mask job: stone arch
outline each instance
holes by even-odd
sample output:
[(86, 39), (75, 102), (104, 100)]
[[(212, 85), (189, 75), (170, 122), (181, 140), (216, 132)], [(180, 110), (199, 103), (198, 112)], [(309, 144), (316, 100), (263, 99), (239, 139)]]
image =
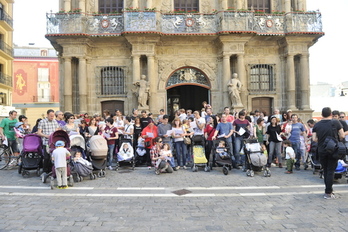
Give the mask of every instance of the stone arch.
[(159, 62), (160, 78), (158, 87), (163, 90), (166, 88), (166, 84), (172, 73), (177, 70), (184, 67), (191, 67), (195, 69), (200, 70), (205, 74), (208, 79), (210, 83), (210, 89), (216, 89), (217, 87), (216, 80), (217, 70), (217, 66), (216, 61), (211, 61), (209, 64), (202, 61), (197, 60), (193, 59), (188, 59), (184, 60), (180, 60), (172, 62), (173, 61), (165, 61)]
[(209, 79), (206, 74), (199, 69), (193, 67), (187, 66), (189, 67), (182, 67), (178, 69), (177, 69), (173, 72), (171, 74), (167, 80), (166, 85), (166, 89), (168, 89), (181, 85), (195, 85), (200, 86), (204, 88), (209, 89), (211, 88), (211, 84)]

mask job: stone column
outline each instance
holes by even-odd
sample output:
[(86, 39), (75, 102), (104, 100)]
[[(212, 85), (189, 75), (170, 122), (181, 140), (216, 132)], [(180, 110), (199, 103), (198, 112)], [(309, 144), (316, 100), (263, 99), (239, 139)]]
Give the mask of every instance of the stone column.
[(93, 72), (92, 65), (92, 61), (89, 57), (86, 61), (86, 78), (85, 78), (87, 90), (87, 112), (90, 114), (97, 112), (95, 107), (97, 103), (96, 101), (96, 97), (95, 86), (93, 83), (94, 80), (91, 79), (95, 78), (91, 75)]
[(86, 113), (87, 111), (87, 80), (86, 69), (87, 67), (85, 58), (81, 57), (80, 59), (79, 57), (78, 77), (79, 89), (79, 97), (80, 103), (79, 101), (80, 107), (80, 113)]
[(284, 0), (284, 9), (285, 13), (287, 13), (291, 11), (291, 0)]
[(79, 0), (79, 8), (80, 8), (82, 12), (86, 12), (86, 2), (85, 1), (87, 0)]
[(242, 103), (244, 107), (247, 107), (247, 83), (245, 67), (244, 60), (244, 54), (238, 54), (237, 57), (237, 72), (239, 79), (240, 80), (242, 84), (241, 93), (240, 95)]
[(296, 102), (295, 85), (296, 87), (295, 78), (295, 74), (294, 59), (294, 55), (288, 55), (287, 58), (287, 96), (288, 108), (293, 110), (296, 109), (296, 105), (295, 107)]
[(244, 3), (243, 5), (244, 1), (245, 0), (237, 0), (236, 10), (237, 9), (243, 9), (244, 7), (243, 8)]
[(301, 98), (302, 108), (303, 110), (307, 110), (310, 109), (309, 100), (310, 96), (309, 70), (308, 54), (302, 54), (301, 59), (300, 57), (300, 62), (301, 78), (300, 76), (301, 82)]
[(140, 80), (140, 55), (134, 55), (132, 56), (133, 62), (133, 82), (135, 82), (139, 80)]
[(230, 60), (230, 54), (224, 53), (223, 56), (223, 79), (222, 83), (221, 83), (224, 90), (223, 93), (224, 98), (223, 96), (224, 101), (223, 102), (224, 106), (231, 106), (232, 104), (230, 101), (229, 95), (228, 92), (228, 82), (229, 82), (231, 77)]
[(222, 10), (227, 10), (228, 8), (228, 1), (226, 0), (222, 0), (221, 5)]
[(152, 7), (153, 9), (152, 0), (147, 0), (146, 3), (146, 7), (151, 9)]
[(150, 112), (157, 112), (156, 110), (157, 100), (156, 102), (157, 84), (157, 76), (155, 73), (155, 64), (154, 57), (153, 55), (149, 55), (147, 56), (148, 74), (148, 79), (150, 87), (150, 91), (149, 104)]
[(67, 12), (71, 10), (71, 0), (64, 0), (64, 10)]
[(71, 62), (71, 57), (65, 57), (64, 60), (64, 110), (62, 111), (67, 111), (72, 113), (72, 81)]

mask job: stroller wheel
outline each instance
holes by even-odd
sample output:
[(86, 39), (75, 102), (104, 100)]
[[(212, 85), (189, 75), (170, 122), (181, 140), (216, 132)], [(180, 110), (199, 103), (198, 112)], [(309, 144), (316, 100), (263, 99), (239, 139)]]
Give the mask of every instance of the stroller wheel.
[(307, 165), (309, 164), (305, 164), (304, 166), (304, 170), (307, 170), (309, 166)]
[(51, 177), (50, 184), (51, 189), (54, 189), (54, 179), (55, 178)]
[(208, 166), (207, 165), (204, 169), (205, 172), (210, 172), (210, 167)]
[(160, 174), (160, 171), (159, 170), (155, 170), (155, 174), (158, 175)]
[(81, 182), (83, 181), (83, 177), (81, 175), (79, 178), (80, 183)]
[(268, 174), (266, 170), (264, 172), (264, 177), (267, 177)]
[(28, 178), (30, 174), (29, 171), (25, 170), (22, 171), (22, 175), (24, 178)]
[(246, 170), (246, 175), (249, 176), (250, 176), (250, 170)]
[(71, 174), (68, 178), (68, 185), (71, 187), (73, 187), (74, 184), (73, 177)]
[(228, 168), (224, 166), (223, 169), (223, 173), (224, 175), (228, 175)]

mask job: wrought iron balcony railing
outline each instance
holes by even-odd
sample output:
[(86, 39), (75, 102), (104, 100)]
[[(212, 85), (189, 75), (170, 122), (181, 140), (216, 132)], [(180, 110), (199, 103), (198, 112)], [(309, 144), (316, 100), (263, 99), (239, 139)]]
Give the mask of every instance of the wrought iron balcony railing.
[(0, 83), (10, 87), (12, 87), (12, 76), (10, 76), (1, 72), (0, 73)]
[(92, 36), (103, 36), (118, 35), (124, 33), (150, 33), (173, 34), (210, 34), (233, 33), (253, 33), (263, 35), (284, 35), (290, 33), (322, 33), (321, 13), (317, 12), (288, 13), (279, 15), (271, 14), (259, 14), (252, 12), (224, 11), (211, 14), (192, 14), (188, 13), (176, 14), (136, 11), (138, 12), (125, 12), (122, 14), (93, 15), (81, 13), (54, 13), (47, 14), (47, 36), (66, 34), (68, 35), (81, 34)]
[(9, 15), (4, 11), (0, 11), (0, 20), (2, 20), (6, 22), (8, 24), (13, 28), (13, 20), (11, 16)]
[(12, 47), (4, 42), (0, 40), (0, 50), (1, 50), (7, 54), (12, 57), (14, 56), (14, 51), (13, 47)]

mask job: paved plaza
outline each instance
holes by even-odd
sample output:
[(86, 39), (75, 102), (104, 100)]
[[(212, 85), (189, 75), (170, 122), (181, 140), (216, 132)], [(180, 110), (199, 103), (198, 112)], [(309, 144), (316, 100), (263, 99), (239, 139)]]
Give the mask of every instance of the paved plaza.
[(0, 170), (0, 202), (1, 206), (0, 221), (0, 231), (130, 231), (134, 232), (159, 231), (267, 231), (348, 231), (348, 186), (346, 180), (342, 179), (334, 184), (334, 190), (339, 199), (327, 200), (323, 198), (324, 189), (323, 180), (309, 170), (301, 170), (289, 175), (284, 174), (285, 168), (271, 168), (272, 176), (268, 178), (264, 177), (262, 173), (256, 173), (254, 177), (248, 177), (240, 170), (233, 170), (226, 176), (222, 173), (221, 168), (216, 168), (211, 172), (184, 170), (180, 169), (172, 174), (155, 175), (153, 171), (140, 166), (133, 171), (122, 166), (118, 172), (106, 170), (106, 177), (93, 180), (84, 180), (67, 189), (50, 189), (49, 183), (44, 184), (34, 173), (28, 178), (24, 178), (15, 170)]

